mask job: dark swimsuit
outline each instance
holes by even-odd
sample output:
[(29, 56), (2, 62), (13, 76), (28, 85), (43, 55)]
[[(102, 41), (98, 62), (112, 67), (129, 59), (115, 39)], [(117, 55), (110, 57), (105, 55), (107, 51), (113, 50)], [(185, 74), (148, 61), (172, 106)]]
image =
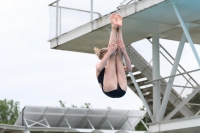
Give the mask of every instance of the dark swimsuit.
[(104, 94), (112, 98), (119, 98), (124, 96), (126, 92), (127, 91), (122, 90), (120, 86), (119, 85), (118, 83), (117, 88), (118, 89), (109, 92), (105, 92), (103, 89), (103, 83), (104, 77), (105, 69), (104, 67), (100, 73), (97, 78), (99, 83), (100, 83), (102, 87), (102, 92), (103, 90)]

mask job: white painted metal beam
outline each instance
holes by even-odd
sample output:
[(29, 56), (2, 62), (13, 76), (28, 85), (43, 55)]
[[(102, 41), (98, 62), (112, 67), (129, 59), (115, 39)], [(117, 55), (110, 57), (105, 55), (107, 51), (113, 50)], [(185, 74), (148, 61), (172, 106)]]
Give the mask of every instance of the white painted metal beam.
[(88, 118), (87, 119), (87, 120), (89, 123), (92, 129), (96, 129), (94, 127)]
[(66, 117), (65, 120), (69, 128), (71, 128), (71, 126), (68, 121)]
[[(152, 47), (153, 46), (152, 50), (153, 56), (153, 80), (161, 78), (160, 77), (160, 61), (159, 46), (160, 46), (159, 43), (159, 36), (157, 35), (153, 35), (153, 43)], [(155, 83), (154, 81), (153, 88), (153, 115), (155, 119), (155, 122), (158, 122), (159, 121), (159, 117), (160, 101), (160, 81), (156, 81)]]
[[(172, 86), (174, 82), (175, 77), (173, 77), (169, 79), (166, 89), (162, 103), (160, 109), (159, 113), (160, 119), (161, 120), (163, 119), (164, 115), (167, 105), (167, 104), (169, 100), (170, 95), (172, 88)], [(177, 70), (181, 57), (182, 53), (186, 40), (186, 38), (184, 34), (183, 34), (178, 48), (174, 63), (173, 67), (171, 71), (171, 75), (170, 73), (171, 76), (176, 74)]]
[(199, 71), (200, 69), (194, 69), (196, 70), (189, 71), (182, 73), (169, 76), (161, 78), (154, 80), (152, 80), (150, 81), (144, 83), (147, 84), (160, 80), (163, 80), (169, 78), (181, 75), (188, 74), (194, 72)]
[[(61, 9), (65, 9), (78, 11), (82, 12), (91, 13), (91, 11), (79, 9), (67, 7), (61, 6), (57, 6)], [(93, 12), (93, 14), (97, 14), (100, 18), (101, 17), (103, 16), (98, 12)], [(52, 5), (52, 7), (58, 7), (53, 5)]]
[(182, 17), (181, 16), (179, 11), (175, 2), (171, 2), (172, 5), (178, 18), (183, 30), (186, 37), (191, 47), (195, 57), (198, 63), (198, 64), (200, 68), (200, 59), (198, 54), (195, 48), (193, 41), (187, 28), (184, 22)]
[(200, 91), (200, 87), (197, 88), (185, 99), (169, 114), (163, 119), (165, 120), (170, 120), (182, 107), (186, 104)]
[(188, 131), (190, 133), (189, 131), (193, 130), (193, 128), (196, 129), (194, 128), (199, 128), (200, 126), (200, 116), (192, 116), (194, 117), (190, 117), (181, 119), (172, 120), (168, 121), (165, 121), (158, 123), (149, 124), (149, 131), (152, 133), (164, 133), (168, 132), (167, 133), (171, 131), (178, 133), (183, 133), (184, 131)]
[(129, 72), (129, 74), (133, 83), (134, 83), (136, 89), (140, 97), (143, 102), (143, 103), (146, 108), (149, 115), (152, 121), (154, 121), (154, 118), (150, 109), (142, 93), (140, 88), (139, 87), (139, 86), (134, 77), (132, 73), (133, 72)]
[(147, 130), (148, 132), (149, 130), (149, 129), (142, 119), (139, 121), (141, 121)]
[[(152, 68), (151, 66), (147, 66), (148, 64), (147, 60), (146, 62), (145, 60), (132, 46), (128, 46), (127, 52), (131, 61), (138, 70), (139, 71), (143, 71), (143, 75), (149, 80), (152, 80)], [(169, 98), (170, 103), (174, 105), (174, 106), (178, 106), (181, 103), (182, 99), (180, 98), (177, 99), (178, 93), (175, 92), (177, 91), (172, 90), (172, 93), (170, 95), (170, 100)], [(187, 117), (193, 115), (193, 114), (188, 107), (189, 106), (184, 106), (180, 111), (183, 115), (183, 116)], [(166, 87), (165, 86), (161, 86), (161, 93), (164, 95)], [(146, 68), (144, 71), (145, 66)]]
[(111, 123), (110, 123), (108, 119), (107, 120), (107, 121), (112, 130), (114, 130), (114, 128)]

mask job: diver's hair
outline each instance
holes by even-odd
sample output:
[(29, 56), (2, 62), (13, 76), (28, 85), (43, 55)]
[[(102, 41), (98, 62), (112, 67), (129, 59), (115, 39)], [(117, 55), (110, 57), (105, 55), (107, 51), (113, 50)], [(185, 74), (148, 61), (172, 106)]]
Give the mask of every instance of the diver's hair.
[(98, 47), (94, 47), (94, 52), (100, 60), (101, 60), (106, 53), (107, 53), (108, 49), (109, 48), (105, 48), (99, 49)]

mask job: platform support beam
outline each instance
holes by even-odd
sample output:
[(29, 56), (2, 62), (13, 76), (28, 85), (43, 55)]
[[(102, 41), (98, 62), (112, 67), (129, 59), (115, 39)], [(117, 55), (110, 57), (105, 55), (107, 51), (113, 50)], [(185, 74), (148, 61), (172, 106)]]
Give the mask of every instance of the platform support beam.
[(167, 115), (169, 116), (165, 116), (167, 117), (163, 120), (168, 120), (172, 118), (182, 107), (186, 104), (200, 91), (200, 87), (197, 88), (185, 99), (169, 114)]
[(198, 54), (195, 48), (193, 41), (187, 28), (183, 20), (177, 7), (175, 2), (171, 2), (172, 5), (174, 9), (180, 23), (186, 37), (190, 45), (196, 59), (198, 63), (198, 64), (200, 68), (200, 59)]
[[(160, 63), (159, 48), (160, 44), (159, 46), (159, 36), (157, 35), (153, 35), (153, 49), (152, 47), (153, 53), (152, 51), (153, 55), (153, 80), (161, 78), (160, 77)], [(159, 117), (158, 113), (159, 115), (160, 103), (160, 82), (159, 80), (155, 82), (154, 81), (153, 88), (153, 115), (155, 119), (156, 122), (160, 121), (159, 120), (158, 116)]]
[[(172, 88), (172, 86), (174, 82), (175, 77), (171, 77), (168, 82), (165, 93), (162, 103), (159, 114), (160, 116), (160, 120), (162, 120), (164, 116), (164, 115), (167, 105), (170, 95)], [(183, 34), (178, 48), (174, 62), (171, 72), (170, 76), (175, 75), (177, 71), (177, 67), (178, 68), (181, 57), (183, 50), (186, 40), (186, 38), (184, 34)]]

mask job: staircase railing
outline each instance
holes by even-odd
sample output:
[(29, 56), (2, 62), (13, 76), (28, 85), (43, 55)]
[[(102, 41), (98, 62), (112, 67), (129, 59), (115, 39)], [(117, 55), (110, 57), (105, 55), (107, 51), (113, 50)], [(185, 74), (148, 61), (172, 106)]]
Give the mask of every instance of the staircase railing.
[[(132, 53), (135, 55), (142, 61), (146, 68), (148, 68), (152, 73), (153, 71), (153, 67), (145, 60), (141, 54), (139, 54), (139, 52), (130, 45), (130, 46), (127, 47), (132, 51)], [(177, 96), (177, 99), (181, 100), (182, 101), (183, 100), (182, 97), (178, 97), (180, 95), (172, 88), (172, 92)], [(167, 85), (167, 81), (165, 80), (161, 80), (161, 82), (165, 84), (166, 85)]]

